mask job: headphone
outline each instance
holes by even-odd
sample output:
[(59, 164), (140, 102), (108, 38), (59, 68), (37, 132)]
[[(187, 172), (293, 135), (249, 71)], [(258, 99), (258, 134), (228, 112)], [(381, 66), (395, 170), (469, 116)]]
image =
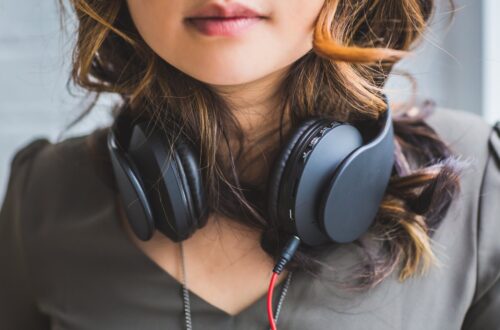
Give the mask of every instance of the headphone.
[[(275, 223), (283, 224), (286, 229), (307, 245), (314, 246), (330, 242), (347, 243), (353, 241), (365, 233), (373, 222), (389, 181), (394, 163), (394, 135), (390, 108), (386, 95), (383, 96), (388, 109), (381, 115), (375, 126), (361, 130), (347, 123), (333, 121), (318, 117), (308, 119), (299, 124), (281, 150), (272, 167), (267, 189), (268, 215)], [(208, 217), (208, 207), (205, 197), (197, 149), (180, 136), (175, 140), (172, 148), (166, 135), (155, 128), (148, 127), (145, 121), (133, 121), (122, 112), (115, 120), (108, 133), (107, 144), (116, 181), (130, 225), (140, 240), (150, 240), (156, 228), (175, 242), (187, 239), (199, 228), (205, 225)]]

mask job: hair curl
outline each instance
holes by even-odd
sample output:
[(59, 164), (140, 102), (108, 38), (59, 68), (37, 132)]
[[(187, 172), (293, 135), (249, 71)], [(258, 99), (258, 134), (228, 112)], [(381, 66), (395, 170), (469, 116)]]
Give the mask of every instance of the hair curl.
[[(185, 74), (161, 59), (144, 41), (134, 26), (125, 2), (120, 0), (70, 0), (78, 19), (77, 43), (74, 49), (71, 81), (95, 95), (94, 101), (69, 127), (73, 125), (91, 111), (99, 95), (106, 92), (118, 94), (123, 102), (116, 105), (114, 112), (125, 111), (132, 115), (148, 118), (165, 131), (184, 135), (200, 148), (203, 180), (211, 210), (262, 231), (262, 248), (276, 259), (284, 239), (280, 224), (271, 223), (266, 215), (265, 184), (241, 181), (241, 175), (251, 161), (242, 159), (242, 150), (251, 147), (228, 104), (207, 85)], [(372, 123), (386, 108), (380, 93), (394, 64), (407, 53), (421, 37), (434, 10), (434, 0), (325, 0), (314, 31), (313, 49), (293, 63), (282, 85), (280, 143), (267, 147), (267, 155), (276, 155), (284, 139), (299, 122), (310, 116), (320, 116), (361, 125)], [(418, 116), (409, 116), (403, 111), (394, 118), (396, 150), (396, 162), (389, 186), (374, 223), (367, 234), (353, 243), (363, 253), (363, 261), (350, 278), (353, 284), (343, 286), (354, 290), (373, 287), (391, 273), (400, 264), (399, 279), (403, 281), (420, 270), (421, 274), (438, 261), (431, 248), (432, 232), (438, 227), (459, 188), (459, 171), (454, 157), (446, 145), (424, 121), (425, 114), (434, 104), (425, 101)], [(300, 268), (317, 275), (323, 265), (319, 257), (334, 248), (301, 247), (289, 267), (292, 271)], [(104, 142), (96, 140), (92, 150), (97, 154), (106, 154)], [(231, 141), (238, 141), (237, 153), (229, 147)], [(276, 132), (272, 132), (253, 143), (260, 143)], [(222, 153), (219, 146), (227, 146), (226, 152)], [(411, 101), (404, 108), (415, 108)], [(369, 242), (378, 242), (377, 247), (369, 246)]]

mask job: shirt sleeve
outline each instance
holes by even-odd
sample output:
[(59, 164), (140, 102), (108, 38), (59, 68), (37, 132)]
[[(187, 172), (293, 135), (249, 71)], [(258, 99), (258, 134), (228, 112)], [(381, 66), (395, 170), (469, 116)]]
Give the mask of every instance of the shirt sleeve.
[(23, 226), (28, 225), (23, 220), (23, 209), (31, 207), (23, 203), (26, 184), (35, 156), (49, 141), (44, 138), (38, 138), (23, 146), (14, 156), (10, 164), (10, 171), (5, 196), (0, 211), (0, 329), (50, 329), (49, 318), (38, 309), (35, 291), (30, 280), (30, 269), (24, 258)]
[(462, 329), (467, 330), (490, 330), (499, 329), (500, 325), (500, 121), (495, 127), (489, 140), (489, 147), (490, 153), (486, 165), (482, 184), (479, 196), (478, 231), (478, 250), (477, 281), (476, 292), (472, 303), (466, 315)]

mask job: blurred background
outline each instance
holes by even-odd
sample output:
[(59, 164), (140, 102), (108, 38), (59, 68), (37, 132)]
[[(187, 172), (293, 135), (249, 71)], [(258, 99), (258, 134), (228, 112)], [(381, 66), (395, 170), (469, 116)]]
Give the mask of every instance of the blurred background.
[[(88, 117), (70, 130), (62, 134), (65, 127), (79, 115), (86, 105), (83, 92), (73, 88), (71, 94), (66, 87), (74, 37), (75, 22), (71, 16), (65, 21), (66, 29), (62, 29), (56, 0), (0, 0), (0, 200), (3, 200), (10, 169), (10, 162), (15, 150), (38, 137), (45, 137), (55, 143), (56, 139), (85, 134), (96, 128), (110, 124), (109, 108), (113, 101), (113, 95), (107, 95), (100, 100), (98, 105)], [(418, 98), (432, 98), (441, 107), (463, 110), (475, 113), (492, 123), (500, 119), (500, 106), (493, 98), (500, 92), (500, 20), (494, 18), (500, 11), (500, 0), (456, 0), (455, 18), (450, 25), (449, 18), (450, 9), (447, 0), (437, 0), (437, 11), (423, 40), (414, 54), (397, 65), (395, 69), (410, 72), (418, 83)], [(394, 74), (387, 83), (386, 91), (393, 100), (404, 100), (412, 92), (409, 82), (400, 75)]]

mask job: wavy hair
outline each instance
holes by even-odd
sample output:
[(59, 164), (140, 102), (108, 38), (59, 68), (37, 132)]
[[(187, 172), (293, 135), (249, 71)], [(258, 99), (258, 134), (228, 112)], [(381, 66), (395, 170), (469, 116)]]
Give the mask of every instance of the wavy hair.
[[(279, 143), (261, 143), (277, 132), (271, 132), (250, 143), (236, 119), (229, 104), (209, 86), (185, 74), (161, 59), (145, 42), (134, 26), (126, 4), (123, 0), (70, 0), (78, 20), (77, 41), (74, 48), (70, 81), (94, 95), (94, 101), (69, 127), (73, 125), (91, 111), (101, 93), (114, 93), (121, 96), (112, 113), (127, 112), (132, 116), (148, 118), (162, 130), (187, 137), (200, 149), (202, 174), (210, 211), (219, 213), (262, 232), (262, 248), (276, 260), (287, 235), (280, 224), (271, 222), (266, 213), (265, 182), (245, 182), (242, 175), (252, 161), (242, 157), (242, 153), (257, 144), (266, 145), (266, 151), (257, 156), (262, 161), (267, 154), (271, 162), (291, 130), (307, 117), (316, 116), (363, 125), (373, 123), (385, 109), (381, 91), (395, 63), (410, 52), (422, 35), (435, 9), (434, 0), (326, 0), (317, 20), (314, 32), (313, 49), (292, 64), (281, 86)], [(397, 269), (399, 280), (403, 281), (416, 273), (424, 274), (430, 266), (439, 263), (432, 249), (432, 237), (459, 189), (459, 166), (450, 149), (424, 120), (426, 113), (435, 105), (430, 100), (416, 107), (411, 100), (403, 105), (394, 120), (396, 151), (396, 161), (387, 191), (373, 224), (367, 233), (352, 243), (362, 257), (347, 282), (338, 281), (346, 288), (357, 290), (373, 287)], [(327, 248), (302, 246), (288, 267), (292, 270), (301, 269), (317, 276), (324, 267), (331, 267), (320, 258), (339, 244), (333, 244)], [(91, 146), (92, 152), (105, 158), (106, 151), (104, 139), (96, 139)], [(407, 109), (420, 109), (417, 115), (410, 115)], [(233, 141), (238, 141), (237, 148), (229, 147)], [(102, 166), (110, 167), (109, 162), (102, 162)]]

